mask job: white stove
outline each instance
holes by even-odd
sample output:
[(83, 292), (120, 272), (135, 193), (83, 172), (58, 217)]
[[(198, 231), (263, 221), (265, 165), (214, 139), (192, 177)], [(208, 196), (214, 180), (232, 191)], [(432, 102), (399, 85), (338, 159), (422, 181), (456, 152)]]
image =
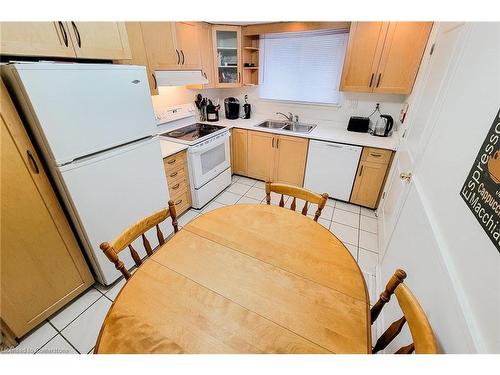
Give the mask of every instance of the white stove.
[(197, 209), (201, 208), (222, 191), (231, 184), (230, 154), (229, 141), (229, 129), (215, 124), (200, 123), (196, 122), (196, 113), (192, 105), (185, 104), (155, 111), (155, 118), (157, 122), (160, 138), (173, 142), (189, 145), (187, 152), (192, 200), (192, 206)]

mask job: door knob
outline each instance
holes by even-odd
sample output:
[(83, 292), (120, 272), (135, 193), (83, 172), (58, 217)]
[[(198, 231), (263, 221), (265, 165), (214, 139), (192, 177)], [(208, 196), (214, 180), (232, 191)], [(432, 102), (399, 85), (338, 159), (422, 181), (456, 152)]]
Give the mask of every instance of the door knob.
[(408, 182), (410, 181), (412, 177), (412, 173), (410, 172), (406, 173), (404, 172), (400, 174), (400, 179), (404, 180)]

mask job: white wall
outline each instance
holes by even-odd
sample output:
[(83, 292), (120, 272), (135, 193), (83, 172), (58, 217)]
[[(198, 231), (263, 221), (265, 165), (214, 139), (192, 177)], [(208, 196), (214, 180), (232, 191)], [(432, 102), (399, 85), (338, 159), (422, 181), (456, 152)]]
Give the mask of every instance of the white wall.
[[(500, 254), (481, 227), (460, 196), (461, 188), (499, 108), (500, 102), (500, 23), (476, 23), (467, 25), (466, 37), (462, 42), (462, 52), (448, 88), (445, 92), (443, 107), (433, 118), (435, 126), (420, 163), (414, 173), (414, 185), (406, 202), (381, 266), (382, 280), (387, 280), (398, 266), (409, 272), (408, 284), (416, 294), (428, 316), (438, 337), (441, 349), (445, 352), (471, 352), (500, 353)], [(386, 325), (397, 315), (393, 305), (383, 315)], [(403, 336), (397, 344), (408, 344)]]
[[(159, 87), (159, 95), (153, 96), (153, 102), (155, 106), (173, 105), (193, 102), (196, 94), (200, 92), (203, 96), (214, 100), (219, 99), (223, 103), (224, 98), (232, 96), (238, 98), (242, 106), (244, 102), (244, 95), (248, 94), (248, 101), (252, 106), (252, 115), (267, 118), (280, 118), (275, 112), (292, 112), (300, 117), (300, 122), (309, 122), (322, 125), (346, 128), (350, 116), (368, 116), (374, 109), (376, 103), (380, 103), (381, 114), (388, 114), (392, 116), (397, 127), (399, 123), (399, 114), (406, 97), (402, 95), (359, 93), (341, 93), (341, 105), (335, 106), (293, 103), (260, 100), (257, 86), (228, 89), (215, 89), (193, 90), (182, 87)], [(224, 109), (222, 104), (220, 115), (224, 118)]]

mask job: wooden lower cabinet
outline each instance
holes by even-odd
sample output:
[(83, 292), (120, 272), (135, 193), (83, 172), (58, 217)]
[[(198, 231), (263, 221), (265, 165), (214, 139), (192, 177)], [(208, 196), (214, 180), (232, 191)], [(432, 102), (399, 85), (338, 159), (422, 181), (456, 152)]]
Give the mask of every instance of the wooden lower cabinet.
[(276, 140), (275, 149), (274, 176), (272, 180), (273, 182), (284, 183), (297, 186), (303, 186), (308, 146), (308, 139), (304, 138), (280, 135)]
[[(299, 137), (278, 135), (266, 132), (238, 130), (247, 133), (247, 171), (246, 176), (266, 181), (267, 180), (299, 186), (303, 186), (303, 182), (307, 155), (308, 143), (308, 139)], [(235, 156), (238, 151), (235, 146), (233, 153)]]
[(231, 152), (232, 158), (231, 160), (232, 172), (241, 175), (247, 175), (247, 170), (248, 161), (247, 157), (248, 147), (248, 131), (240, 129), (234, 128), (233, 127), (232, 132)]
[(359, 205), (375, 209), (378, 204), (380, 195), (392, 157), (392, 152), (388, 150), (384, 150), (366, 147), (363, 150), (360, 163), (358, 167), (357, 173), (352, 192), (350, 202)]
[(80, 248), (47, 177), (34, 148), (30, 141), (4, 85), (1, 82), (1, 118), (1, 232), (0, 260), (1, 319), (15, 337), (21, 337), (46, 319), (92, 285), (94, 281)]
[(186, 151), (184, 150), (170, 156), (164, 159), (164, 167), (166, 175), (170, 198), (174, 202), (176, 209), (176, 214), (180, 215), (191, 207), (191, 196), (189, 176)]
[(248, 131), (247, 171), (247, 176), (261, 180), (267, 181), (272, 179), (274, 167), (274, 146), (277, 136), (273, 134), (269, 133), (254, 131)]

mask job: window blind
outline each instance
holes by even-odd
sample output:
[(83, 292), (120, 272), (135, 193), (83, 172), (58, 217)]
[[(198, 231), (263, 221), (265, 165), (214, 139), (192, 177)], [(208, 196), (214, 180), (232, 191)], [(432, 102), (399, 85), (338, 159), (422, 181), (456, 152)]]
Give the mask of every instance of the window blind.
[(308, 32), (268, 34), (261, 37), (260, 44), (260, 97), (264, 99), (305, 102), (335, 104), (339, 102), (339, 86), (348, 36), (348, 30), (322, 30)]

